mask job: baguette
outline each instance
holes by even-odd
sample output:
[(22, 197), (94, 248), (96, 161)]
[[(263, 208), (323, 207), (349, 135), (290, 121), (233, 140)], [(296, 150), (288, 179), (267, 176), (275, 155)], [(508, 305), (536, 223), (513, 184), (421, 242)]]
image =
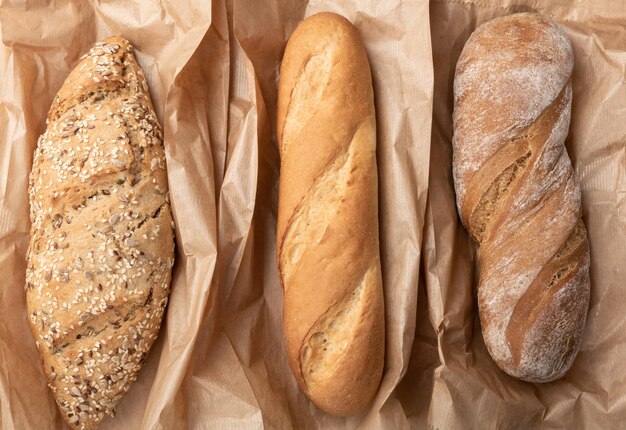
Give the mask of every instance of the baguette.
[(481, 26), (468, 39), (457, 64), (454, 85), (454, 105), (453, 170), (458, 209), (464, 226), (479, 246), (478, 261), (479, 270), (478, 303), (483, 336), (489, 352), (497, 365), (508, 374), (528, 382), (547, 382), (561, 377), (570, 367), (580, 347), (590, 298), (589, 251), (586, 229), (581, 217), (581, 193), (564, 144), (569, 129), (572, 95), (571, 76), (574, 62), (571, 44), (565, 32), (548, 18), (537, 14), (521, 13), (496, 19)]
[(277, 241), (279, 272), (284, 295), (284, 331), (291, 368), (301, 388), (318, 407), (331, 414), (343, 416), (354, 414), (370, 402), (379, 387), (384, 361), (384, 306), (379, 252), (375, 115), (372, 83), (368, 60), (356, 29), (344, 18), (331, 13), (321, 13), (305, 20), (296, 29), (288, 42), (282, 63), (278, 97), (277, 125), (281, 166), (279, 190)]
[(152, 106), (144, 76), (134, 57), (130, 43), (119, 37), (112, 37), (95, 45), (71, 73), (54, 100), (48, 115), (46, 132), (39, 139), (34, 158), (29, 187), (31, 235), (28, 257), (26, 292), (30, 324), (42, 359), (43, 369), (62, 415), (72, 428), (93, 430), (107, 414), (112, 414), (116, 405), (136, 378), (157, 335), (168, 298), (174, 247), (162, 133)]

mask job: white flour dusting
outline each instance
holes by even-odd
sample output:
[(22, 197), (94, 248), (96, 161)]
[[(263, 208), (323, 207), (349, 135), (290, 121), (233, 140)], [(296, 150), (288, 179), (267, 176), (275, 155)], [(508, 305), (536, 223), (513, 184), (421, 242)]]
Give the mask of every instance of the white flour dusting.
[[(453, 174), (459, 212), (466, 228), (476, 237), (476, 217), (472, 218), (487, 191), (505, 168), (519, 163), (519, 154), (530, 153), (530, 158), (515, 171), (510, 180), (499, 183), (495, 201), (485, 216), (478, 216), (488, 224), (480, 238), (480, 278), (478, 290), (479, 308), (484, 339), (492, 357), (506, 372), (523, 379), (538, 381), (552, 380), (562, 375), (572, 362), (579, 344), (589, 298), (588, 249), (583, 257), (563, 256), (557, 261), (556, 254), (573, 235), (580, 218), (580, 193), (564, 143), (569, 129), (572, 93), (570, 79), (573, 66), (573, 53), (571, 45), (563, 30), (547, 18), (532, 14), (517, 14), (491, 21), (477, 29), (465, 45), (457, 65), (454, 86)], [(521, 321), (513, 319), (520, 302), (531, 308), (534, 319)], [(520, 324), (525, 324), (521, 335), (509, 336)], [(543, 284), (535, 285), (539, 275)], [(503, 159), (509, 164), (502, 168)]]

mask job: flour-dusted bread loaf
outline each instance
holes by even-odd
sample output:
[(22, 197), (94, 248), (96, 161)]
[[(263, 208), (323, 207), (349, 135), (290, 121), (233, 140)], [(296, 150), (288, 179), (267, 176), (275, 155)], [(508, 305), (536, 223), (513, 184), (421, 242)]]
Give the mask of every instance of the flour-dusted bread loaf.
[(564, 143), (569, 127), (572, 95), (571, 80), (573, 65), (572, 47), (565, 32), (548, 18), (535, 14), (523, 13), (496, 19), (481, 26), (469, 38), (458, 61), (454, 84), (454, 105), (453, 171), (458, 206), (462, 222), (479, 246), (479, 268), (478, 305), (484, 340), (492, 357), (499, 367), (512, 376), (531, 382), (546, 382), (561, 377), (570, 367), (580, 346), (590, 297), (589, 250), (586, 230), (581, 217), (581, 194)]
[(284, 294), (284, 330), (290, 365), (301, 388), (318, 407), (334, 415), (350, 415), (365, 407), (373, 397), (380, 383), (384, 361), (384, 306), (379, 253), (375, 115), (372, 82), (367, 56), (356, 29), (344, 18), (328, 12), (309, 17), (299, 25), (288, 42), (282, 63), (278, 97), (278, 133), (281, 162), (277, 234), (279, 271)]
[(162, 133), (152, 106), (144, 76), (134, 57), (130, 44), (122, 38), (112, 37), (95, 45), (71, 73), (57, 95), (49, 112), (46, 132), (40, 137), (34, 157), (29, 188), (31, 228), (26, 287), (28, 316), (42, 359), (44, 372), (63, 416), (73, 428), (94, 429), (106, 414), (112, 414), (116, 405), (136, 378), (157, 335), (168, 299), (174, 247)]

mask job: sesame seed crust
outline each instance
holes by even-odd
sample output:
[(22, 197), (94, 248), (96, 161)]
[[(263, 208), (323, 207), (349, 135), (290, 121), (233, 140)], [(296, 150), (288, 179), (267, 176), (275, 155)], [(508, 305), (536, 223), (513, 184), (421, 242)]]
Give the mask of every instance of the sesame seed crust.
[(93, 430), (106, 415), (112, 415), (116, 405), (136, 378), (158, 333), (168, 299), (174, 254), (173, 230), (161, 129), (153, 109), (144, 75), (135, 59), (129, 42), (119, 37), (111, 37), (95, 45), (70, 74), (54, 100), (47, 119), (47, 129), (39, 139), (34, 158), (29, 187), (31, 230), (26, 281), (26, 291), (30, 325), (41, 355), (43, 368), (60, 410), (72, 428)]

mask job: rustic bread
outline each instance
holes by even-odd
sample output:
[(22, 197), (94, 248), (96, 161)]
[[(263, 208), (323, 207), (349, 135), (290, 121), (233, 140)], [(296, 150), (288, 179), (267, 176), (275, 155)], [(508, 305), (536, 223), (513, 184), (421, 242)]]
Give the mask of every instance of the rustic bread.
[(479, 246), (478, 264), (479, 268), (478, 301), (483, 337), (492, 357), (499, 367), (512, 376), (531, 382), (546, 382), (561, 377), (570, 367), (580, 346), (590, 297), (589, 248), (585, 226), (581, 218), (581, 194), (564, 143), (569, 128), (572, 94), (571, 81), (573, 53), (568, 37), (561, 28), (549, 19), (538, 14), (522, 13), (493, 20), (479, 27), (469, 38), (458, 61), (454, 84), (454, 108), (453, 169), (458, 208), (463, 224)]
[(372, 82), (367, 56), (356, 29), (344, 18), (331, 13), (321, 13), (305, 20), (296, 29), (288, 42), (282, 63), (278, 97), (278, 114), (277, 125), (281, 163), (277, 234), (279, 271), (284, 294), (284, 330), (290, 365), (301, 388), (318, 407), (334, 415), (351, 415), (366, 406), (375, 394), (380, 382), (384, 360), (384, 308), (379, 251), (376, 152), (376, 129)]
[(119, 37), (112, 37), (95, 45), (70, 74), (55, 99), (49, 112), (46, 132), (40, 137), (34, 158), (29, 187), (31, 227), (26, 289), (29, 318), (50, 387), (64, 417), (73, 428), (92, 429), (108, 414), (113, 414), (115, 406), (135, 379), (158, 332), (168, 299), (174, 246), (162, 133), (153, 109), (144, 76), (134, 57), (130, 43)]

